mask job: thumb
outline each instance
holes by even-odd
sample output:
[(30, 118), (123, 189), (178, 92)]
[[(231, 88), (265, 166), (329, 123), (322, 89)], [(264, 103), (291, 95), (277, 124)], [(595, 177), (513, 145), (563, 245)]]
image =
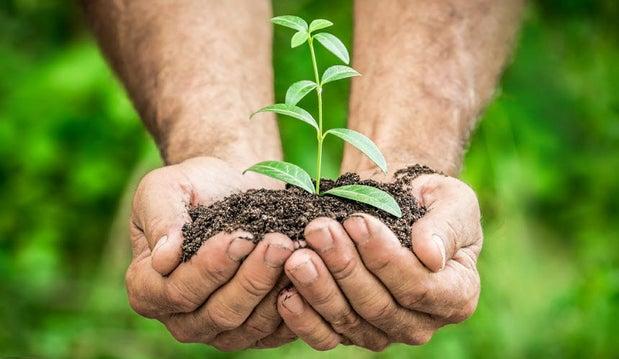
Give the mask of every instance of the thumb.
[(181, 261), (182, 255), (182, 245), (183, 241), (182, 226), (190, 220), (186, 207), (189, 203), (191, 196), (189, 192), (191, 188), (183, 177), (175, 174), (173, 166), (155, 170), (146, 175), (139, 184), (134, 197), (132, 212), (132, 219), (135, 226), (143, 232), (151, 251), (152, 267), (162, 275), (166, 275), (173, 271)]
[(413, 224), (411, 232), (412, 249), (415, 254), (427, 268), (434, 272), (438, 272), (444, 268), (448, 260), (452, 259), (457, 251), (461, 248), (473, 245), (482, 240), (482, 233), (479, 206), (474, 192), (465, 184), (457, 179), (433, 175), (431, 180), (426, 181), (423, 188), (417, 192), (421, 203), (428, 208), (428, 213), (423, 217)]

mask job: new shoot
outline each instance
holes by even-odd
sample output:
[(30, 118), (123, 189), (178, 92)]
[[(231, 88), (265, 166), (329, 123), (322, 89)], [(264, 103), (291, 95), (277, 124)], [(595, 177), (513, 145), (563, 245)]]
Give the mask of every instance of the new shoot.
[[(265, 161), (256, 164), (246, 170), (262, 174), (282, 181), (301, 188), (313, 194), (320, 195), (332, 195), (367, 204), (385, 211), (397, 217), (401, 217), (402, 213), (398, 204), (390, 194), (372, 186), (354, 184), (332, 188), (326, 191), (321, 191), (321, 178), (323, 143), (328, 135), (336, 136), (347, 142), (359, 150), (377, 165), (383, 172), (387, 174), (387, 164), (384, 157), (376, 145), (366, 136), (356, 131), (344, 128), (333, 128), (325, 131), (323, 127), (323, 107), (322, 94), (325, 85), (331, 82), (361, 75), (357, 71), (348, 66), (350, 59), (348, 51), (342, 41), (332, 34), (327, 32), (316, 32), (334, 25), (330, 21), (322, 19), (313, 20), (308, 26), (306, 21), (298, 17), (289, 15), (275, 17), (270, 20), (275, 24), (290, 28), (296, 31), (291, 39), (291, 47), (295, 48), (307, 43), (314, 76), (314, 80), (304, 80), (294, 83), (288, 88), (285, 98), (285, 102), (272, 105), (263, 108), (254, 113), (269, 112), (287, 116), (305, 122), (315, 129), (317, 142), (316, 175), (313, 183), (309, 174), (299, 166), (284, 161)], [(346, 65), (334, 65), (327, 68), (320, 77), (315, 52), (315, 46), (317, 42), (332, 53)], [(318, 121), (309, 112), (298, 106), (299, 102), (311, 92), (316, 92)]]

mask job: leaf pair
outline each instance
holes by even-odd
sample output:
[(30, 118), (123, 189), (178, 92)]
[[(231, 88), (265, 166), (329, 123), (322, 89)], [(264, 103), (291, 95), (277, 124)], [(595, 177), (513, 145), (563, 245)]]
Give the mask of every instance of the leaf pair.
[[(336, 128), (328, 130), (324, 133), (323, 138), (330, 134), (338, 137), (349, 143), (358, 149), (374, 162), (383, 172), (387, 173), (387, 162), (377, 146), (366, 136), (356, 131), (344, 128)], [(318, 131), (318, 125), (313, 116), (303, 109), (295, 105), (283, 104), (275, 104), (264, 108), (256, 112), (273, 112), (279, 114), (288, 116), (302, 121), (309, 124)]]
[[(312, 34), (316, 31), (333, 25), (330, 21), (322, 19), (314, 20), (308, 25), (306, 21), (296, 16), (279, 16), (272, 19), (273, 23), (291, 28), (297, 31), (292, 37), (291, 46), (296, 47), (308, 42), (316, 81), (305, 80), (296, 82), (289, 87), (286, 93), (285, 102), (264, 107), (253, 114), (264, 112), (270, 112), (291, 117), (307, 123), (316, 130), (318, 149), (316, 179), (315, 186), (307, 172), (294, 164), (278, 161), (267, 161), (256, 164), (245, 171), (251, 171), (272, 177), (303, 189), (313, 194), (322, 195), (320, 192), (321, 154), (324, 139), (330, 134), (340, 138), (357, 148), (375, 163), (383, 172), (387, 173), (387, 165), (384, 157), (378, 148), (369, 138), (358, 132), (343, 128), (331, 129), (323, 133), (322, 124), (322, 86), (330, 82), (361, 75), (349, 66), (339, 65), (331, 66), (324, 71), (321, 78), (318, 75), (318, 69), (312, 40), (316, 40), (341, 60), (347, 64), (350, 60), (347, 49), (339, 39), (330, 33), (324, 32)], [(402, 213), (396, 201), (390, 194), (375, 187), (355, 184), (333, 188), (323, 193), (364, 203), (378, 208), (401, 218)], [(316, 89), (318, 100), (318, 121), (308, 112), (297, 105), (306, 95)]]
[[(295, 105), (309, 93), (318, 87), (318, 86), (315, 82), (307, 80), (303, 80), (293, 83), (287, 90), (285, 98), (285, 103), (291, 105)], [(347, 66), (339, 65), (335, 65), (330, 67), (323, 73), (321, 81), (321, 86), (327, 83), (360, 75), (357, 71)]]
[(310, 33), (317, 30), (332, 26), (333, 24), (330, 20), (320, 19), (313, 20), (309, 26), (306, 21), (299, 17), (290, 15), (284, 15), (282, 16), (278, 16), (271, 19), (272, 23), (290, 28), (299, 31), (305, 31)]
[[(312, 21), (309, 26), (306, 21), (299, 17), (288, 15), (273, 17), (271, 21), (275, 24), (287, 27), (298, 31), (291, 37), (291, 47), (294, 48), (300, 46), (308, 40), (312, 32), (332, 26), (333, 23), (324, 19), (317, 19)], [(348, 51), (343, 43), (334, 35), (327, 32), (321, 32), (311, 37), (323, 45), (326, 49), (332, 53), (345, 63), (349, 65), (350, 59)]]
[[(399, 218), (402, 214), (400, 207), (390, 194), (375, 187), (364, 185), (347, 185), (333, 188), (323, 193), (324, 194), (337, 196), (370, 205), (385, 211)], [(300, 167), (290, 163), (281, 161), (265, 161), (256, 164), (244, 171), (245, 172), (250, 171), (265, 175), (299, 187), (313, 194), (315, 193), (314, 187), (309, 174)]]

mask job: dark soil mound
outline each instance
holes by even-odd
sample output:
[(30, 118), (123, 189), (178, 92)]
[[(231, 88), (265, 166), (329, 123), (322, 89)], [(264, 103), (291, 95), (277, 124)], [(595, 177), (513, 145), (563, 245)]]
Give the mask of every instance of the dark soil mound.
[(363, 212), (375, 216), (383, 221), (396, 235), (404, 246), (410, 247), (411, 225), (426, 213), (426, 208), (418, 206), (416, 200), (410, 193), (410, 181), (422, 174), (436, 173), (428, 167), (416, 165), (395, 172), (395, 181), (388, 183), (382, 183), (371, 180), (361, 180), (357, 174), (347, 173), (334, 180), (321, 180), (322, 191), (333, 187), (354, 184), (361, 184), (374, 186), (392, 194), (402, 209), (403, 216), (398, 218), (376, 208), (360, 203), (332, 196), (316, 196), (294, 186), (289, 186), (284, 190), (258, 189), (231, 195), (209, 206), (199, 206), (188, 210), (193, 222), (184, 224), (183, 262), (187, 260), (195, 254), (204, 241), (221, 231), (230, 232), (239, 229), (253, 234), (253, 241), (260, 241), (265, 234), (272, 232), (281, 233), (296, 241), (303, 240), (304, 227), (314, 219), (320, 217), (329, 217), (341, 222), (354, 213)]

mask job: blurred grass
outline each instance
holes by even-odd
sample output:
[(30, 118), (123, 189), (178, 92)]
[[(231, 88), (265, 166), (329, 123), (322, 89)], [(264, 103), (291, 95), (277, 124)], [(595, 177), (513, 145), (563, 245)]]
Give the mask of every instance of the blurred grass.
[[(133, 314), (127, 304), (123, 286), (123, 273), (129, 258), (125, 224), (129, 198), (139, 175), (160, 164), (154, 147), (83, 26), (77, 7), (60, 1), (6, 0), (0, 4), (0, 261), (0, 355), (32, 355), (52, 358), (255, 357), (269, 356), (382, 358), (401, 357), (587, 357), (610, 358), (619, 356), (619, 96), (619, 4), (615, 1), (547, 0), (530, 3), (514, 60), (504, 77), (499, 95), (487, 110), (467, 154), (463, 177), (478, 191), (483, 210), (486, 239), (481, 261), (482, 291), (478, 312), (466, 323), (441, 329), (427, 346), (416, 348), (397, 345), (378, 355), (350, 347), (318, 354), (297, 343), (275, 350), (222, 354), (200, 345), (182, 345), (174, 342), (161, 325)], [(327, 17), (336, 23), (334, 31), (350, 45), (351, 1), (275, 1), (275, 14), (293, 13), (306, 17)], [(288, 32), (275, 32), (276, 97), (283, 98), (287, 84), (312, 75), (305, 53), (288, 50)], [(311, 134), (290, 120), (280, 122), (287, 160), (312, 168)], [(327, 127), (345, 124), (348, 84), (337, 84), (325, 94)], [(341, 144), (331, 141), (326, 173), (334, 177), (340, 157)], [(319, 53), (321, 63), (333, 62), (329, 54)]]

